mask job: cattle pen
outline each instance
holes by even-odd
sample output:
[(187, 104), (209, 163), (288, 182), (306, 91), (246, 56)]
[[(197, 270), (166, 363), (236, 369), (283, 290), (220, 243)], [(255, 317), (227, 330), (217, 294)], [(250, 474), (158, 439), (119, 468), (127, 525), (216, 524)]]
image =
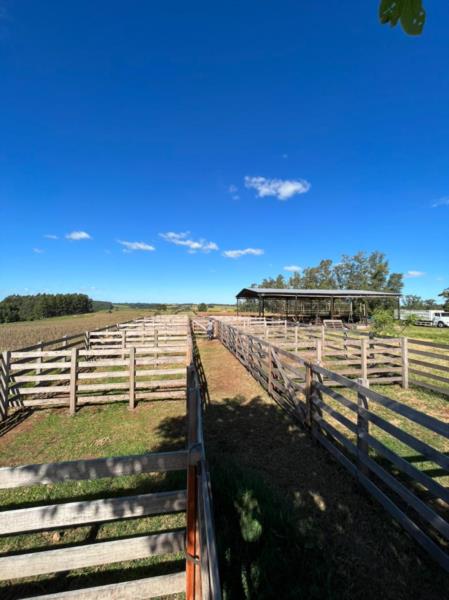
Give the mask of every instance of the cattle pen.
[[(184, 568), (171, 573), (100, 586), (27, 597), (55, 598), (147, 598), (186, 592), (186, 598), (221, 598), (209, 477), (203, 439), (204, 374), (193, 350), (194, 337), (204, 335), (207, 319), (177, 316), (145, 318), (1, 354), (0, 368), (0, 400), (2, 424), (7, 427), (21, 412), (65, 408), (74, 424), (87, 405), (125, 404), (132, 415), (138, 405), (174, 401), (187, 403), (187, 445), (179, 450), (1, 467), (0, 488), (7, 490), (28, 490), (34, 486), (54, 488), (67, 482), (118, 478), (135, 474), (182, 472), (185, 476), (184, 486), (118, 498), (110, 495), (60, 503), (10, 506), (0, 512), (0, 537), (19, 536), (36, 531), (52, 531), (85, 524), (144, 519), (150, 515), (186, 514), (184, 526), (163, 532), (58, 548), (40, 548), (0, 556), (0, 580), (8, 582), (149, 557), (179, 552), (184, 558)], [(448, 394), (449, 346), (405, 338), (376, 338), (356, 330), (341, 330), (283, 320), (246, 317), (213, 317), (215, 337), (229, 350), (282, 408), (357, 480), (361, 487), (374, 497), (444, 570), (449, 571), (449, 427), (432, 405), (433, 396), (446, 403)], [(413, 400), (415, 390), (423, 390), (430, 396), (427, 406), (418, 406)], [(404, 394), (399, 400), (394, 391), (398, 389)]]
[[(301, 327), (282, 321), (243, 317), (223, 317), (214, 319), (216, 337), (231, 351), (277, 403), (318, 441), (403, 527), (445, 570), (449, 572), (449, 425), (431, 414), (431, 405), (426, 411), (388, 396), (389, 386), (420, 386), (438, 393), (440, 389), (409, 377), (409, 371), (414, 371), (415, 359), (409, 358), (415, 352), (433, 359), (424, 376), (439, 368), (449, 369), (449, 345), (438, 344), (439, 354), (413, 349), (422, 341), (363, 337), (354, 341), (322, 327)], [(204, 335), (205, 320), (195, 319), (193, 325), (194, 331)], [(448, 397), (449, 388), (442, 388), (442, 398)]]
[(43, 599), (74, 598), (81, 600), (105, 598), (148, 598), (184, 593), (189, 600), (221, 598), (215, 542), (210, 485), (203, 438), (203, 397), (192, 349), (190, 323), (186, 317), (143, 318), (100, 331), (90, 332), (3, 354), (0, 373), (2, 418), (4, 425), (20, 411), (66, 407), (73, 418), (84, 405), (125, 402), (133, 412), (137, 402), (176, 400), (186, 400), (187, 446), (182, 450), (36, 464), (25, 464), (0, 468), (0, 490), (32, 490), (34, 486), (56, 488), (71, 482), (110, 480), (113, 490), (113, 480), (138, 475), (178, 472), (184, 474), (184, 488), (158, 492), (116, 497), (108, 493), (105, 497), (52, 504), (44, 503), (10, 507), (0, 512), (0, 537), (25, 536), (32, 532), (49, 532), (95, 524), (142, 520), (153, 515), (185, 514), (185, 527), (162, 532), (50, 549), (46, 548), (0, 556), (0, 582), (13, 583), (72, 571), (166, 555), (184, 554), (184, 568), (164, 575), (134, 579), (117, 583), (35, 596)]

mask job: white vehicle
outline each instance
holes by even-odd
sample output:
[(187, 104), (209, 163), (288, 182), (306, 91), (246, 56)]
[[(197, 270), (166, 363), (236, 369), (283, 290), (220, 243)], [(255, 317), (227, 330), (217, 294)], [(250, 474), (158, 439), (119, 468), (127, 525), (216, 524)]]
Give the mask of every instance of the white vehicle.
[[(417, 325), (440, 327), (440, 328), (449, 327), (449, 313), (440, 309), (438, 310), (419, 310), (401, 309), (399, 319), (404, 320), (410, 316), (415, 316)], [(397, 317), (397, 310), (396, 312), (396, 319)]]

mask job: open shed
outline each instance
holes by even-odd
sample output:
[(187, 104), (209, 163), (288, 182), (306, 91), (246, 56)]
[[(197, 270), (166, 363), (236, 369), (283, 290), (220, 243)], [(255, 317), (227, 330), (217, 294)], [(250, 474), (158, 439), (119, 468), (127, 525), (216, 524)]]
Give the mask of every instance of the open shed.
[(267, 288), (243, 288), (237, 295), (237, 311), (255, 313), (262, 317), (268, 314), (284, 315), (288, 318), (307, 321), (314, 319), (338, 318), (350, 321), (366, 320), (368, 312), (368, 302), (372, 300), (388, 300), (396, 305), (399, 310), (401, 293), (369, 290), (341, 289), (289, 289)]

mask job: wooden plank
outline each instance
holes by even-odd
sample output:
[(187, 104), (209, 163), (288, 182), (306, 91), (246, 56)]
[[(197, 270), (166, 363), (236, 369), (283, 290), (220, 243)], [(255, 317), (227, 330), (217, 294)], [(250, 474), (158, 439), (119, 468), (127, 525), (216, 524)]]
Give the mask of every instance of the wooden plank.
[(14, 382), (17, 383), (33, 382), (52, 381), (68, 381), (70, 378), (70, 373), (63, 374), (54, 374), (36, 375), (32, 375), (14, 376)]
[(449, 355), (445, 355), (434, 353), (431, 352), (418, 350), (412, 347), (409, 348), (409, 353), (434, 358), (438, 360), (443, 360), (448, 361), (449, 359)]
[(328, 405), (324, 401), (318, 400), (314, 400), (314, 405), (328, 413), (331, 416), (355, 434), (357, 430), (356, 424), (351, 421), (346, 417)]
[(49, 357), (67, 357), (71, 355), (71, 351), (59, 350), (52, 351), (37, 351), (29, 352), (15, 351), (11, 352), (12, 359), (38, 358)]
[(19, 387), (13, 384), (14, 388), (17, 390), (20, 395), (35, 395), (39, 394), (60, 393), (65, 393), (70, 392), (72, 388), (70, 385), (60, 386), (46, 386), (24, 387)]
[(187, 453), (184, 449), (178, 451), (82, 460), (68, 461), (54, 463), (25, 465), (16, 467), (6, 467), (0, 468), (0, 489), (7, 489), (39, 484), (47, 484), (68, 481), (76, 481), (89, 479), (93, 480), (101, 478), (134, 475), (146, 473), (184, 470), (187, 465)]
[(0, 512), (0, 535), (7, 535), (65, 527), (72, 527), (103, 522), (184, 511), (186, 504), (186, 490), (173, 491), (103, 499), (48, 505)]
[(184, 530), (176, 530), (169, 532), (110, 541), (51, 550), (0, 557), (0, 580), (7, 580), (48, 574), (106, 564), (146, 558), (150, 556), (181, 552), (184, 548)]
[[(417, 375), (427, 378), (429, 378), (437, 380), (449, 384), (449, 378), (445, 377), (428, 372), (420, 371), (416, 369), (410, 368), (409, 371), (414, 374)], [(445, 391), (447, 392), (445, 393), (449, 393), (449, 389)]]
[(432, 363), (427, 361), (423, 361), (416, 359), (409, 358), (409, 363), (421, 366), (427, 367), (431, 369), (447, 372), (449, 372), (449, 366), (440, 365), (435, 363)]
[(422, 380), (410, 379), (409, 382), (415, 386), (424, 388), (436, 393), (443, 395), (447, 395), (449, 394), (449, 390), (446, 388), (437, 387), (421, 381)]
[(75, 347), (71, 352), (70, 374), (69, 399), (69, 411), (70, 415), (74, 415), (76, 411), (77, 397), (77, 383), (78, 361), (78, 354), (79, 350)]
[(135, 408), (135, 401), (136, 379), (136, 373), (135, 352), (135, 348), (132, 346), (129, 350), (129, 409), (132, 410)]
[(409, 343), (412, 344), (420, 345), (429, 347), (433, 347), (441, 349), (445, 349), (449, 350), (449, 344), (439, 343), (427, 341), (416, 339), (408, 338)]
[[(21, 363), (20, 364), (16, 363), (11, 364), (10, 369), (13, 371), (17, 371), (38, 370), (42, 367), (41, 363), (30, 363)], [(70, 366), (69, 363), (63, 362), (45, 362), (45, 369), (69, 369)], [(92, 366), (91, 362), (84, 366)]]
[[(119, 583), (58, 593), (41, 595), (37, 597), (38, 600), (143, 600), (168, 596), (185, 592), (185, 571), (177, 573), (152, 577)], [(36, 600), (36, 596), (35, 597), (24, 600)]]

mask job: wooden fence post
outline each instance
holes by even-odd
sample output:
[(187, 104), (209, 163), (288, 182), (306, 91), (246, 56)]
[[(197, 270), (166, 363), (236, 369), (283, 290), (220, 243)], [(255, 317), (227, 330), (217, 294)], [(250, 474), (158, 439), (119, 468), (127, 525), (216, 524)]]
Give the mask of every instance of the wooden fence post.
[(78, 361), (78, 356), (79, 348), (73, 348), (71, 354), (70, 377), (69, 407), (69, 414), (73, 416), (76, 412), (77, 398), (77, 383)]
[(10, 366), (10, 351), (4, 351), (0, 357), (0, 420), (6, 419), (8, 415), (9, 401), (9, 388)]
[[(369, 477), (369, 468), (361, 461), (361, 456), (368, 456), (369, 446), (368, 441), (362, 436), (369, 433), (369, 421), (362, 415), (362, 409), (368, 410), (368, 399), (361, 390), (358, 390), (357, 399), (357, 449), (358, 453), (357, 464), (359, 471)], [(358, 379), (358, 383), (368, 388), (369, 382), (366, 380)]]
[(321, 339), (322, 349), (324, 352), (325, 344), (325, 326), (323, 325), (321, 325)]
[[(39, 350), (41, 353), (43, 350), (44, 345), (43, 347), (44, 342), (42, 340), (38, 342)], [(36, 373), (37, 375), (41, 375), (42, 371), (42, 369), (40, 368), (36, 368)], [(37, 363), (42, 363), (42, 356), (38, 356), (36, 360)]]
[(322, 362), (322, 340), (317, 338), (316, 341), (316, 362), (319, 364), (323, 363)]
[(85, 341), (85, 349), (88, 350), (90, 349), (90, 333), (89, 331), (85, 331), (85, 337), (84, 335)]
[(402, 337), (400, 341), (401, 345), (401, 350), (402, 372), (402, 386), (405, 390), (409, 388), (409, 369), (408, 346), (408, 337)]
[(364, 337), (361, 341), (361, 378), (364, 383), (362, 384), (367, 386), (368, 378), (368, 365), (367, 361), (368, 351), (368, 339)]
[(125, 360), (125, 356), (126, 340), (126, 329), (123, 329), (121, 333), (122, 338), (121, 342), (122, 350), (122, 360)]
[(298, 353), (298, 326), (296, 323), (295, 330), (295, 353)]
[(190, 460), (190, 452), (195, 447), (198, 442), (198, 411), (200, 408), (198, 404), (197, 389), (195, 385), (194, 371), (194, 367), (191, 365), (187, 367), (187, 443), (189, 455), (189, 461), (187, 473), (187, 496), (186, 519), (186, 600), (193, 600), (199, 597), (197, 585), (200, 553), (198, 534), (198, 487), (197, 483), (198, 469), (197, 464)]
[(273, 377), (273, 359), (272, 354), (273, 350), (271, 346), (269, 346), (268, 353), (268, 392), (271, 396), (273, 389), (273, 383), (272, 385)]
[(130, 347), (129, 350), (129, 409), (132, 410), (135, 408), (135, 382), (136, 368), (135, 351), (135, 347)]
[(310, 427), (312, 427), (313, 416), (312, 395), (313, 390), (312, 387), (312, 383), (313, 375), (311, 366), (307, 363), (305, 366), (305, 392), (306, 408), (306, 424)]

